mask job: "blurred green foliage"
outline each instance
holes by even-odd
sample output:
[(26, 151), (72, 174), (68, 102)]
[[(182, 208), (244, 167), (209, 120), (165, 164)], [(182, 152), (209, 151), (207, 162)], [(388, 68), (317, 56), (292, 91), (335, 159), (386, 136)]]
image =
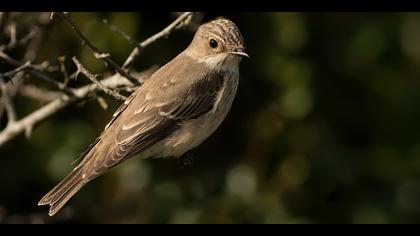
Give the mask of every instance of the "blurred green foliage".
[[(212, 13), (205, 15), (205, 21), (223, 15), (237, 23), (244, 37), (250, 59), (242, 61), (240, 86), (231, 111), (222, 126), (205, 142), (194, 151), (195, 165), (185, 170), (178, 170), (174, 160), (130, 160), (89, 184), (71, 200), (61, 215), (51, 219), (42, 217), (47, 214), (47, 208), (38, 208), (35, 203), (74, 166), (70, 164), (99, 134), (120, 102), (107, 97), (110, 107), (103, 111), (94, 100), (71, 107), (36, 128), (30, 141), (21, 136), (0, 149), (0, 222), (39, 222), (29, 217), (39, 217), (51, 222), (116, 223), (420, 223), (420, 27), (420, 13)], [(100, 22), (105, 17), (135, 39), (141, 40), (162, 29), (173, 19), (171, 14), (123, 13), (75, 13), (74, 17), (82, 30), (95, 45), (111, 54), (120, 65), (132, 50), (131, 45)], [(57, 18), (36, 61), (55, 61), (58, 56), (78, 56), (90, 70), (96, 73), (107, 73), (106, 68), (101, 61), (97, 61), (65, 22)], [(187, 31), (179, 31), (147, 48), (134, 64), (139, 71), (155, 64), (164, 64), (184, 49), (189, 43), (193, 35)], [(21, 98), (15, 104), (21, 117), (40, 105)], [(72, 82), (73, 87), (87, 82), (82, 79)], [(24, 13), (22, 21), (37, 14)], [(68, 64), (69, 70), (74, 72), (74, 65)]]

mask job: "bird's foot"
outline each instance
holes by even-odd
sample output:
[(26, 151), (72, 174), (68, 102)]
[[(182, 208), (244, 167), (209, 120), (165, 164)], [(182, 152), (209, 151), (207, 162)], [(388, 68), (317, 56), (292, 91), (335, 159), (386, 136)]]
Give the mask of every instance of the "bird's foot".
[(193, 165), (194, 164), (193, 153), (191, 151), (187, 151), (185, 154), (178, 158), (177, 167), (177, 169), (185, 169)]

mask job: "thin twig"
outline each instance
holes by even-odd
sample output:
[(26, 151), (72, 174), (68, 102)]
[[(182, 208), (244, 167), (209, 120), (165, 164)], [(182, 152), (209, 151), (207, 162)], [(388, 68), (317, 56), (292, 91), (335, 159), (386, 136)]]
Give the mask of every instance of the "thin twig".
[(102, 108), (105, 110), (107, 110), (108, 106), (107, 102), (106, 101), (103, 97), (99, 96), (98, 95), (96, 99), (98, 103), (101, 107)]
[[(10, 101), (12, 102), (14, 98), (24, 83), (23, 79), (26, 73), (32, 74), (35, 77), (41, 78), (44, 80), (49, 78), (45, 73), (42, 77), (42, 71), (46, 70), (50, 71), (51, 67), (47, 61), (37, 65), (30, 65), (30, 62), (35, 60), (39, 50), (45, 38), (46, 33), (51, 27), (51, 22), (45, 19), (46, 13), (42, 13), (39, 15), (37, 23), (29, 28), (29, 32), (21, 38), (17, 40), (16, 33), (16, 27), (19, 26), (14, 23), (16, 19), (20, 17), (20, 13), (15, 13), (11, 14), (5, 13), (1, 14), (2, 22), (0, 28), (0, 32), (4, 32), (3, 27), (8, 26), (10, 33), (10, 44), (0, 46), (0, 51), (3, 57), (2, 59), (8, 63), (18, 68), (16, 68), (5, 75), (11, 78), (6, 84), (6, 93)], [(22, 61), (26, 63), (21, 63), (20, 61), (14, 60), (4, 53), (2, 52), (5, 50), (15, 49), (21, 46), (26, 46)], [(4, 106), (0, 106), (0, 119), (2, 116), (3, 112), (7, 108)], [(71, 90), (67, 90), (66, 93), (72, 95)], [(12, 18), (9, 24), (5, 24), (8, 22), (8, 18)], [(31, 132), (25, 132), (28, 134)], [(19, 29), (23, 28), (25, 27), (21, 27)]]
[[(63, 94), (60, 98), (53, 101), (47, 104), (18, 121), (17, 121), (10, 125), (0, 132), (0, 147), (20, 134), (27, 131), (24, 130), (32, 130), (33, 127), (49, 118), (53, 115), (74, 103), (85, 100), (89, 98), (100, 90), (97, 84), (89, 84), (74, 91), (75, 96), (70, 96)], [(104, 86), (115, 89), (124, 86), (133, 86), (129, 81), (121, 79), (121, 75), (115, 74), (101, 81)], [(153, 67), (143, 72), (139, 76), (139, 82), (146, 80), (157, 68)]]
[(0, 38), (3, 33), (3, 30), (5, 26), (6, 26), (9, 19), (10, 13), (8, 12), (1, 12), (0, 15)]
[(16, 36), (16, 23), (15, 25), (14, 23), (9, 25), (10, 36), (10, 40), (7, 46), (5, 47), (9, 48), (13, 48), (16, 44), (17, 41)]
[[(56, 88), (61, 90), (64, 86), (59, 82), (55, 80), (46, 74), (32, 66), (27, 66), (29, 67), (25, 67), (25, 71), (29, 73), (35, 77), (47, 82), (55, 86)], [(0, 51), (0, 60), (17, 67), (24, 65), (24, 63), (22, 63), (12, 58), (6, 54), (4, 52)], [(70, 95), (73, 93), (72, 90), (67, 87), (63, 89), (64, 92)]]
[[(22, 77), (24, 76), (24, 72), (20, 72), (16, 74), (15, 74), (11, 80), (10, 80), (11, 82), (6, 83), (7, 94), (8, 94), (10, 100), (12, 100), (14, 98), (18, 91), (17, 91), (21, 84), (23, 84), (23, 80)], [(4, 112), (6, 109), (6, 108), (3, 103), (0, 103), (0, 118), (2, 117)]]
[(32, 29), (30, 32), (16, 42), (12, 44), (10, 43), (6, 45), (1, 45), (0, 47), (0, 51), (3, 51), (13, 49), (19, 46), (24, 45), (29, 41), (34, 38), (34, 37), (36, 34)]
[(189, 16), (193, 14), (192, 12), (186, 12), (182, 14), (179, 17), (169, 25), (166, 27), (161, 31), (148, 38), (142, 42), (131, 52), (129, 56), (124, 63), (122, 67), (124, 69), (128, 68), (133, 62), (135, 58), (139, 55), (140, 51), (149, 45), (153, 43), (159, 39), (163, 37), (167, 37), (169, 34), (178, 29), (181, 28), (189, 23), (191, 21), (185, 21)]
[(22, 96), (29, 98), (34, 99), (43, 103), (52, 101), (59, 98), (62, 94), (61, 92), (50, 91), (33, 85), (24, 85), (20, 87), (18, 93)]
[(60, 64), (60, 69), (64, 77), (64, 81), (62, 85), (63, 86), (62, 89), (63, 89), (68, 86), (69, 80), (70, 82), (69, 76), (67, 70), (65, 66), (65, 62), (66, 58), (65, 56), (60, 56), (62, 57), (58, 57), (58, 60)]
[(104, 53), (91, 43), (81, 31), (70, 15), (71, 14), (67, 13), (63, 12), (64, 13), (57, 13), (60, 15), (69, 23), (72, 28), (82, 40), (82, 43), (86, 44), (91, 51), (95, 57), (95, 58), (104, 60), (107, 64), (111, 65), (114, 69), (117, 72), (126, 78), (135, 85), (140, 85), (138, 84), (138, 80), (131, 76), (114, 61), (109, 53)]
[(2, 94), (2, 101), (6, 109), (8, 121), (7, 127), (13, 124), (16, 120), (16, 113), (12, 102), (8, 93), (6, 84), (2, 78), (0, 78), (0, 87)]
[(98, 87), (107, 94), (114, 97), (115, 98), (121, 100), (126, 100), (126, 97), (120, 94), (116, 91), (114, 91), (104, 86), (101, 82), (97, 80), (97, 75), (95, 75), (88, 71), (75, 56), (72, 59), (75, 64), (76, 64), (77, 68), (76, 76), (79, 72), (83, 74), (92, 82), (96, 84), (97, 84)]
[(32, 66), (30, 62), (31, 61), (27, 61), (27, 62), (20, 66), (10, 71), (3, 73), (0, 74), (0, 79), (7, 78), (11, 78), (17, 73), (21, 71), (23, 71)]
[(12, 58), (5, 53), (1, 50), (0, 51), (0, 60), (1, 60), (9, 64), (17, 67), (22, 65), (24, 63), (21, 63), (18, 61)]
[(39, 14), (36, 24), (32, 28), (31, 26), (31, 30), (36, 36), (29, 43), (26, 49), (26, 52), (24, 58), (23, 56), (23, 61), (35, 61), (38, 54), (39, 50), (45, 41), (49, 36), (49, 33), (52, 28), (53, 22), (49, 20), (49, 14), (48, 12), (44, 12)]
[(102, 22), (109, 27), (111, 31), (118, 34), (126, 40), (133, 46), (135, 47), (139, 47), (140, 44), (134, 39), (120, 29), (116, 26), (111, 23), (106, 19), (102, 19)]

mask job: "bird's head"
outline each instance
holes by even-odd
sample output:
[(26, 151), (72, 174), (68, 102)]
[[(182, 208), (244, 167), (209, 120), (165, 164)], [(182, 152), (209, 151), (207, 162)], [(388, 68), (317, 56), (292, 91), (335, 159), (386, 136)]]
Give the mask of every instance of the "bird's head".
[(190, 45), (187, 49), (187, 54), (201, 62), (204, 62), (210, 66), (229, 66), (230, 63), (238, 64), (242, 57), (249, 57), (245, 51), (245, 47), (243, 38), (238, 28), (232, 21), (222, 18), (220, 18), (209, 22), (200, 26), (197, 31)]

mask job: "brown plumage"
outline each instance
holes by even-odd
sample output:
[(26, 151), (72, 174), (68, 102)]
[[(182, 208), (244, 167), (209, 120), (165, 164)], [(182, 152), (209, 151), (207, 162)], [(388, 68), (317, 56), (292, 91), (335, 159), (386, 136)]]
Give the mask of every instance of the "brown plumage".
[[(49, 215), (54, 215), (69, 199), (87, 183), (93, 179), (103, 174), (109, 169), (137, 154), (145, 158), (150, 157), (179, 157), (187, 151), (197, 146), (211, 134), (220, 124), (228, 112), (236, 92), (239, 74), (238, 70), (241, 56), (245, 55), (242, 37), (233, 22), (225, 19), (215, 20), (200, 27), (197, 32), (190, 46), (175, 58), (157, 71), (124, 102), (116, 112), (100, 136), (86, 153), (80, 164), (67, 176), (40, 200), (39, 205), (51, 205)], [(216, 40), (218, 47), (213, 47), (214, 43), (209, 45), (209, 40)]]

